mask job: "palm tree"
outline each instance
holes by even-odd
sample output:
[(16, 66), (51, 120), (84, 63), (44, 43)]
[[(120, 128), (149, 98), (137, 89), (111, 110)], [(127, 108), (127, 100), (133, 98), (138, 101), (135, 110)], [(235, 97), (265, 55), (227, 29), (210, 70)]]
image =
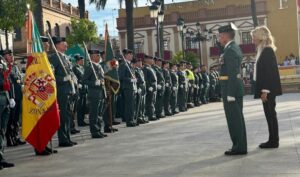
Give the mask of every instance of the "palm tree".
[[(137, 5), (137, 1), (139, 0), (125, 0), (126, 15), (126, 19), (127, 37), (127, 48), (133, 50), (134, 52), (134, 35), (133, 18), (133, 6), (134, 4)], [(106, 4), (108, 0), (90, 0), (89, 3), (91, 4), (95, 4), (97, 10), (104, 9)], [(119, 0), (119, 3), (122, 4), (123, 0)]]
[(258, 26), (258, 21), (256, 11), (256, 1), (255, 0), (251, 0), (251, 12), (253, 21), (254, 27)]
[(80, 16), (81, 20), (83, 18), (85, 18), (85, 0), (78, 0), (78, 4)]

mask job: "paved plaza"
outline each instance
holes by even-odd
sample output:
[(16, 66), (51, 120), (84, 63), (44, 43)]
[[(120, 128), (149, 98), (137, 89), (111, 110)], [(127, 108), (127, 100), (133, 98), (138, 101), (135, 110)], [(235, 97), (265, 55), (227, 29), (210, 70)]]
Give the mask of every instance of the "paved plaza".
[[(192, 109), (187, 112), (134, 128), (126, 128), (124, 124), (119, 126), (119, 132), (115, 133), (104, 139), (91, 139), (87, 128), (81, 129), (83, 133), (72, 137), (80, 144), (71, 148), (57, 148), (59, 153), (51, 156), (43, 157), (34, 156), (33, 149), (29, 145), (5, 149), (5, 156), (8, 161), (15, 163), (15, 168), (0, 170), (0, 176), (7, 177), (300, 177), (300, 94), (287, 94), (277, 98), (277, 108), (280, 130), (280, 148), (271, 150), (258, 149), (258, 144), (267, 139), (267, 126), (260, 100), (254, 100), (251, 95), (244, 98), (244, 113), (246, 121), (248, 144), (248, 156), (225, 157), (223, 152), (231, 147), (231, 143), (224, 115), (222, 103), (213, 103)], [(57, 138), (52, 143), (57, 147)]]

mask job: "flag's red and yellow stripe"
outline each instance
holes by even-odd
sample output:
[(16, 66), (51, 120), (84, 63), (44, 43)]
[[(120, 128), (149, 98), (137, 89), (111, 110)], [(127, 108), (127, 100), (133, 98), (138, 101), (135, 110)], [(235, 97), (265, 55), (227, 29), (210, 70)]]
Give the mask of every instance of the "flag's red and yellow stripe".
[(40, 152), (44, 150), (49, 141), (52, 137), (59, 127), (59, 111), (56, 99), (56, 89), (55, 78), (50, 66), (47, 56), (43, 48), (39, 33), (31, 12), (29, 11), (27, 19), (27, 23), (28, 45), (27, 49), (29, 54), (25, 77), (24, 81), (24, 85), (22, 105), (22, 135), (24, 139)]

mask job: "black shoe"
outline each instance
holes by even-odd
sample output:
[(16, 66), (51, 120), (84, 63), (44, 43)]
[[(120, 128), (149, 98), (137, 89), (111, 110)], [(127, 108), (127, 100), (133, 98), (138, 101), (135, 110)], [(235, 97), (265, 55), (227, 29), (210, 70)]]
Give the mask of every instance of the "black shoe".
[(71, 144), (76, 145), (79, 143), (71, 141), (70, 142)]
[(263, 149), (274, 148), (278, 148), (279, 147), (279, 143), (267, 142), (263, 143), (262, 142), (259, 146), (259, 148)]
[(84, 122), (80, 123), (78, 123), (78, 126), (82, 127), (90, 125), (88, 123)]
[(91, 138), (100, 139), (98, 138), (103, 138), (105, 137), (101, 134), (96, 134), (91, 136), (93, 137)]
[(3, 168), (0, 164), (0, 170), (4, 169)]
[(247, 153), (247, 151), (235, 151), (229, 150), (224, 153), (226, 155), (246, 155)]
[(58, 151), (54, 149), (52, 149), (46, 146), (45, 150), (51, 153), (58, 153)]
[(137, 118), (137, 124), (145, 124), (145, 121), (143, 119), (139, 118), (138, 120)]
[(149, 121), (155, 121), (159, 120), (155, 117), (151, 117), (153, 118), (148, 118)]
[(68, 143), (59, 143), (59, 147), (72, 147), (73, 145), (74, 144), (70, 142)]
[(128, 127), (135, 127), (137, 125), (134, 123), (129, 123), (125, 125)]
[(145, 119), (142, 120), (146, 123), (145, 124), (149, 123), (149, 121)]
[(100, 135), (104, 136), (102, 137), (107, 137), (108, 135), (100, 132)]
[(118, 129), (114, 128), (105, 128), (104, 131), (106, 133), (110, 133), (118, 131)]
[(112, 125), (118, 125), (122, 123), (119, 122), (113, 122)]
[(25, 143), (27, 142), (20, 140), (22, 139), (17, 139), (16, 144), (21, 145), (27, 144)]
[(38, 156), (46, 156), (51, 154), (51, 152), (50, 152), (45, 149), (44, 151), (40, 152), (39, 153), (36, 149), (35, 152), (35, 154)]
[(13, 163), (9, 163), (5, 161), (1, 161), (3, 162), (0, 162), (0, 166), (4, 167), (2, 168), (7, 168), (14, 167), (14, 164)]
[(74, 129), (72, 129), (71, 132), (71, 134), (75, 134), (80, 133), (80, 130)]
[(172, 116), (173, 114), (169, 112), (168, 112), (164, 115), (168, 116)]

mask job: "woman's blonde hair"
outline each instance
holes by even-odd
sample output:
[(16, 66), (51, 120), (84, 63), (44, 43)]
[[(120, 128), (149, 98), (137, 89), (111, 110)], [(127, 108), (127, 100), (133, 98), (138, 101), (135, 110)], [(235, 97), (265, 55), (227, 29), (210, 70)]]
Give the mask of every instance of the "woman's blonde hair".
[(258, 47), (258, 48), (271, 47), (275, 52), (277, 48), (278, 47), (276, 47), (274, 42), (274, 38), (271, 33), (269, 29), (267, 28), (269, 27), (263, 26), (258, 26), (260, 27), (256, 27), (253, 31), (252, 29), (251, 34), (252, 38), (254, 35), (259, 41), (260, 39), (260, 43)]

